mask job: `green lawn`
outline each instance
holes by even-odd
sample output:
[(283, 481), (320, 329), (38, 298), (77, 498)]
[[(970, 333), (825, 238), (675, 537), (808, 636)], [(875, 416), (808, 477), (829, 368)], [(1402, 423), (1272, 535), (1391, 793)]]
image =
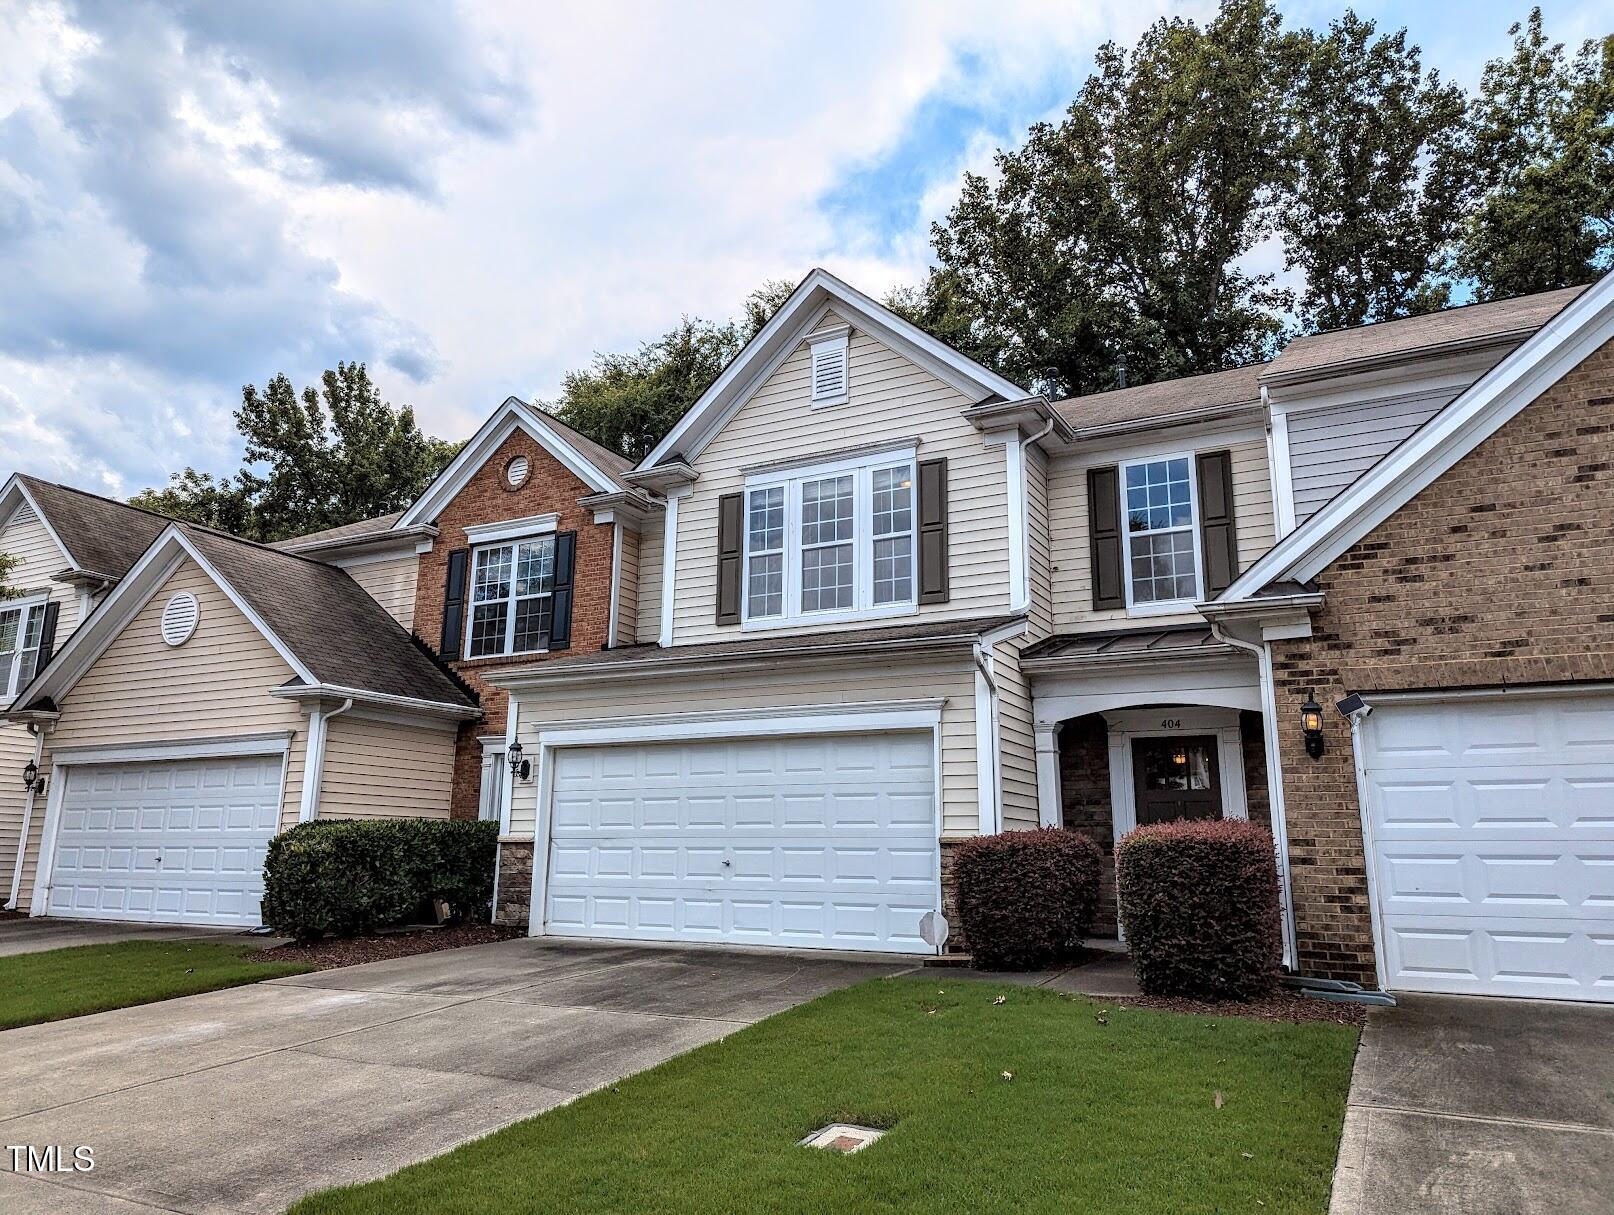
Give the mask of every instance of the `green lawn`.
[(0, 1030), (78, 1016), (301, 973), (311, 969), (298, 964), (256, 961), (256, 951), (240, 944), (194, 941), (135, 941), (65, 948), (0, 958)]
[[(1357, 1035), (1355, 1029), (1119, 1010), (1053, 993), (943, 978), (875, 980), (795, 1009), (611, 1087), (376, 1182), (313, 1195), (292, 1208), (295, 1215), (528, 1212), (723, 1212), (1024, 1211), (1028, 1212), (1325, 1212)], [(852, 1157), (801, 1148), (796, 1141), (825, 1123), (842, 1120), (890, 1126), (887, 1137)]]

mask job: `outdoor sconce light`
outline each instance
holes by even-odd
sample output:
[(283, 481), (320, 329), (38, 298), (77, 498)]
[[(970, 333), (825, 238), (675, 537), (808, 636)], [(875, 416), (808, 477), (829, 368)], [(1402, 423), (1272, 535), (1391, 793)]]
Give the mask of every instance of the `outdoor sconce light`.
[(513, 742), (508, 749), (508, 762), (513, 777), (522, 780), (528, 780), (531, 775), (531, 761), (523, 758), (523, 746), (518, 742)]
[(1323, 712), (1321, 706), (1315, 701), (1312, 690), (1308, 689), (1307, 701), (1301, 706), (1301, 723), (1307, 754), (1314, 759), (1322, 756), (1324, 752), (1323, 731)]
[(24, 784), (24, 789), (29, 792), (37, 793), (43, 791), (44, 782), (39, 773), (39, 769), (35, 761), (31, 760), (25, 766), (22, 773)]

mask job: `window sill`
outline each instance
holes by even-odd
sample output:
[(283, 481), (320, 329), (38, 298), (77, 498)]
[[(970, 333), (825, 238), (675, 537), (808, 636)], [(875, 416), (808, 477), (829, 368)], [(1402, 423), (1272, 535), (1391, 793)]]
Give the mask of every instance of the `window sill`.
[(550, 653), (548, 648), (534, 650), (469, 656), (456, 661), (461, 664), (477, 664), (493, 662), (515, 658), (522, 658), (540, 656)]
[(1126, 613), (1129, 618), (1143, 618), (1187, 614), (1192, 615), (1196, 614), (1196, 599), (1190, 598), (1171, 601), (1163, 601), (1139, 604), (1129, 604), (1126, 609)]
[(918, 614), (919, 608), (917, 602), (883, 606), (876, 608), (807, 613), (791, 617), (770, 617), (744, 620), (740, 626), (743, 631), (776, 631), (788, 629), (809, 629), (823, 625), (864, 622), (874, 622)]

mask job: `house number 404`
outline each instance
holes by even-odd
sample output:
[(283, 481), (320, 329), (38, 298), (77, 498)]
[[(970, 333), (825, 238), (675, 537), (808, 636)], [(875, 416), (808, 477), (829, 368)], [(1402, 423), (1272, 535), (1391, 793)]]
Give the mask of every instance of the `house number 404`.
[(1181, 719), (1173, 718), (1166, 718), (1161, 720), (1161, 728), (1171, 730), (1181, 729)]

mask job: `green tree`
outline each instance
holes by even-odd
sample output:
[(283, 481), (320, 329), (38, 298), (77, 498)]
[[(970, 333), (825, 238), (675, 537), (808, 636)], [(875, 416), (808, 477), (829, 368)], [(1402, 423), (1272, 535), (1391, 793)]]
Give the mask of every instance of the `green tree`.
[(1457, 261), (1459, 272), (1474, 281), (1480, 299), (1496, 298), (1593, 281), (1614, 263), (1614, 35), (1585, 43), (1571, 59), (1562, 44), (1547, 41), (1540, 8), (1533, 9), (1526, 22), (1511, 27), (1512, 53), (1487, 63), (1471, 113), (1470, 171), (1479, 196), (1463, 227)]
[(0, 600), (14, 597), (17, 591), (9, 583), (8, 578), (15, 569), (18, 563), (18, 559), (11, 555), (0, 551)]
[(938, 267), (925, 285), (926, 312), (943, 321), (962, 350), (1025, 384), (1058, 394), (1113, 388), (1123, 364), (1136, 381), (1214, 370), (1253, 361), (1273, 348), (1288, 300), (1268, 275), (1251, 274), (1236, 263), (1270, 232), (1270, 199), (1280, 168), (1282, 120), (1277, 14), (1265, 0), (1225, 0), (1217, 17), (1203, 29), (1181, 17), (1155, 23), (1131, 51), (1109, 42), (1098, 49), (1095, 69), (1059, 124), (1036, 124), (1021, 148), (997, 154), (998, 182), (968, 174), (958, 203), (932, 233)]
[(596, 353), (590, 367), (564, 375), (560, 399), (545, 406), (562, 421), (632, 460), (642, 459), (711, 384), (742, 347), (770, 319), (794, 289), (794, 284), (770, 279), (745, 300), (741, 321), (717, 323), (684, 316), (676, 327), (630, 354)]
[(1348, 11), (1323, 34), (1300, 30), (1285, 43), (1285, 172), (1276, 213), (1289, 268), (1301, 271), (1306, 281), (1296, 309), (1302, 326), (1309, 329), (1340, 328), (1445, 306), (1450, 284), (1442, 275), (1457, 226), (1466, 177), (1461, 160), (1466, 99), (1460, 88), (1442, 81), (1437, 71), (1423, 72), (1419, 47), (1407, 43), (1406, 31), (1376, 35), (1375, 24)]
[(325, 371), (320, 388), (308, 387), (299, 395), (286, 375), (275, 375), (262, 390), (246, 384), (234, 421), (246, 442), (245, 465), (233, 478), (218, 478), (190, 469), (174, 476), (167, 487), (134, 495), (131, 504), (262, 541), (282, 539), (404, 509), (454, 455), (457, 445), (423, 435), (409, 406), (395, 408), (381, 398), (364, 364), (356, 362)]

